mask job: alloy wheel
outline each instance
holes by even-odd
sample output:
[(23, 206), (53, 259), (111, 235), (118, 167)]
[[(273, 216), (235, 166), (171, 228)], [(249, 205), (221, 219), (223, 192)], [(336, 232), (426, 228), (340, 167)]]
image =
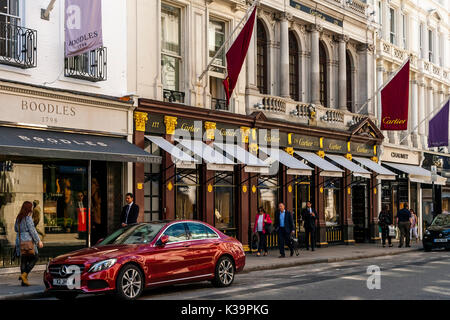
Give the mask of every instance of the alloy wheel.
[(232, 282), (234, 275), (234, 270), (232, 262), (228, 259), (223, 259), (220, 264), (218, 270), (220, 281), (221, 281), (223, 285), (228, 285)]
[(121, 284), (123, 293), (127, 298), (132, 299), (133, 299), (138, 296), (141, 290), (142, 282), (141, 276), (139, 272), (133, 268), (129, 268), (124, 274), (122, 278)]

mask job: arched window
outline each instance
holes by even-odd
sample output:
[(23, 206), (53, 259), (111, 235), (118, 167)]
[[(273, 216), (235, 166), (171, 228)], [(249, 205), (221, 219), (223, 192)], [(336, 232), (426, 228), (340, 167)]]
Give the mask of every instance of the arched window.
[(299, 54), (298, 43), (296, 37), (291, 30), (289, 33), (289, 88), (290, 96), (294, 101), (299, 101)]
[(327, 60), (325, 48), (322, 42), (319, 42), (319, 55), (320, 77), (320, 101), (322, 106), (327, 107), (328, 107), (327, 102), (328, 98), (327, 85)]
[(346, 79), (347, 99), (347, 110), (351, 112), (352, 112), (353, 106), (353, 100), (352, 102), (353, 95), (353, 91), (352, 70), (352, 60), (351, 60), (349, 52), (347, 50), (346, 55)]
[(267, 69), (268, 65), (267, 61), (268, 57), (267, 52), (267, 36), (266, 31), (261, 21), (259, 19), (257, 22), (257, 86), (260, 93), (264, 94), (268, 94), (268, 74)]

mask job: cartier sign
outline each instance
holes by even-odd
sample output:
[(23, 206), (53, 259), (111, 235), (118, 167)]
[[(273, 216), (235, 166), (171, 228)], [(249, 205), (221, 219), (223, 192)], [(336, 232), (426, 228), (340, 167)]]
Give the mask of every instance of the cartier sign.
[(50, 98), (42, 98), (39, 96), (33, 96), (9, 94), (2, 92), (0, 95), (0, 121), (23, 124), (73, 129), (103, 132), (125, 135), (127, 134), (128, 110), (124, 108), (120, 109), (116, 107), (96, 106), (94, 101), (92, 104), (67, 101)]

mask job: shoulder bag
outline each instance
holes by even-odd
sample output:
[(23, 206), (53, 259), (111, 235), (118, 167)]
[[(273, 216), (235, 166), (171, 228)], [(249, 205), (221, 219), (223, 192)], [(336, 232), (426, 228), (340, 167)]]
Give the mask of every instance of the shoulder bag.
[[(266, 223), (264, 224), (265, 234), (269, 234), (273, 233), (273, 228), (274, 230), (272, 223)], [(264, 216), (264, 219), (266, 219), (266, 216)]]
[(34, 242), (32, 241), (21, 241), (21, 239), (20, 224), (22, 223), (17, 221), (18, 224), (19, 236), (20, 256), (34, 256), (35, 254), (35, 249)]

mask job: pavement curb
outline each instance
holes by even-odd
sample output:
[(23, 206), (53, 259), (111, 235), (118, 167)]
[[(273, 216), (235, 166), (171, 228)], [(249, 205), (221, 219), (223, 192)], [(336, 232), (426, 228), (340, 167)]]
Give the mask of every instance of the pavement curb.
[(241, 273), (247, 273), (255, 271), (270, 270), (275, 269), (288, 268), (297, 266), (306, 265), (326, 263), (332, 263), (345, 261), (365, 259), (386, 256), (390, 256), (419, 251), (423, 250), (420, 248), (414, 248), (405, 250), (393, 252), (380, 253), (370, 254), (366, 254), (334, 258), (319, 258), (300, 261), (295, 261), (287, 263), (277, 263), (266, 265), (257, 266), (245, 268)]
[(41, 289), (42, 290), (38, 290), (31, 292), (15, 294), (5, 295), (0, 295), (0, 301), (13, 300), (19, 300), (34, 299), (43, 298), (48, 296), (48, 294)]

